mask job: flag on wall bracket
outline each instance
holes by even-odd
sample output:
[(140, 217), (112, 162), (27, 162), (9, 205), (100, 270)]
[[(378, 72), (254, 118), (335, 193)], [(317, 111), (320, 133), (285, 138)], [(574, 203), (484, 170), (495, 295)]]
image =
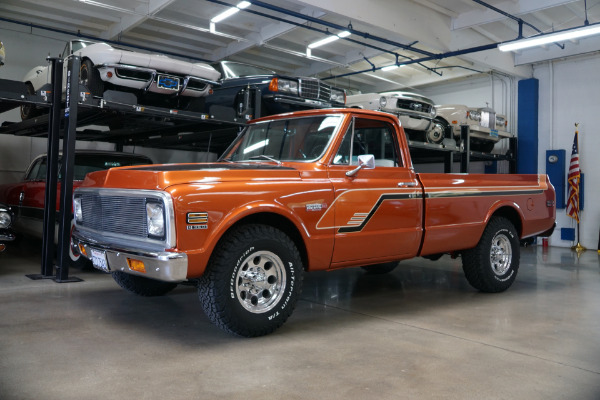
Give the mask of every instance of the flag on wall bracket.
[(577, 244), (571, 248), (579, 252), (584, 251), (587, 249), (580, 244), (580, 231), (579, 227), (580, 221), (580, 188), (581, 174), (579, 158), (578, 139), (578, 127), (579, 123), (575, 123), (575, 132), (567, 180), (568, 185), (567, 202), (566, 212), (568, 216), (576, 220), (577, 224)]

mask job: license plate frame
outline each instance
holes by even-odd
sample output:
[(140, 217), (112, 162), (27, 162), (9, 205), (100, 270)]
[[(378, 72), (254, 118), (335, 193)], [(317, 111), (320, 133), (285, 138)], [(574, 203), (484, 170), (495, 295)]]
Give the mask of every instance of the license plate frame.
[(91, 259), (92, 263), (95, 268), (105, 272), (110, 272), (110, 270), (107, 259), (105, 251), (101, 250), (94, 249), (90, 249), (91, 251)]
[(158, 75), (157, 78), (156, 84), (158, 88), (175, 91), (178, 91), (180, 86), (180, 80), (178, 77), (167, 75)]

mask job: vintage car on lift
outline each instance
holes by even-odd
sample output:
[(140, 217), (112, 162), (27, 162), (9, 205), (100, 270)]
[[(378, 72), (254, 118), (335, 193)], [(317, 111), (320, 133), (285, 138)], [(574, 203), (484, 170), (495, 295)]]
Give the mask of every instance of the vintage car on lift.
[(425, 142), (438, 144), (443, 142), (444, 136), (444, 132), (434, 122), (436, 111), (433, 101), (426, 97), (415, 93), (399, 91), (393, 91), (389, 92), (361, 94), (351, 95), (347, 97), (347, 107), (381, 111), (395, 114), (399, 119), (405, 131), (411, 140), (416, 140)]
[[(13, 228), (17, 233), (30, 235), (41, 238), (43, 233), (43, 221), (46, 185), (47, 161), (47, 155), (43, 154), (34, 159), (26, 171), (24, 179), (20, 182), (0, 185), (0, 202), (6, 203), (14, 212)], [(74, 165), (74, 189), (81, 184), (87, 173), (122, 166), (131, 166), (152, 164), (152, 160), (146, 156), (140, 154), (122, 153), (104, 151), (76, 150)], [(81, 267), (85, 262), (77, 253), (69, 252), (73, 266)], [(57, 188), (57, 212), (59, 209), (60, 181)], [(59, 172), (62, 161), (62, 156), (59, 162)]]
[(3, 252), (6, 248), (6, 243), (14, 241), (15, 237), (14, 233), (11, 228), (13, 218), (13, 214), (11, 209), (6, 205), (0, 202), (0, 252)]
[[(345, 106), (346, 94), (344, 89), (333, 87), (316, 78), (286, 76), (262, 67), (231, 61), (222, 61), (212, 65), (221, 75), (220, 86), (213, 89), (214, 93), (206, 99), (206, 105), (205, 110), (211, 114), (218, 113), (226, 115), (234, 113), (234, 118), (239, 118), (246, 115), (251, 118), (301, 110)], [(260, 116), (256, 112), (257, 105), (254, 100), (255, 91), (260, 91)]]
[(514, 134), (507, 132), (508, 120), (506, 116), (501, 114), (497, 114), (492, 108), (486, 107), (479, 108), (462, 105), (450, 104), (452, 105), (436, 105), (437, 116), (435, 121), (446, 136), (460, 140), (461, 129), (461, 125), (468, 125), (470, 130), (470, 141), (472, 150), (484, 152), (491, 152), (498, 141), (504, 138), (511, 138)]
[[(212, 86), (217, 84), (220, 74), (208, 64), (183, 61), (170, 58), (164, 55), (142, 53), (115, 47), (105, 43), (98, 43), (78, 39), (67, 42), (62, 55), (64, 59), (63, 93), (66, 87), (67, 59), (72, 55), (81, 56), (80, 82), (87, 87), (93, 96), (102, 96), (106, 89), (113, 88), (123, 91), (131, 91), (139, 96), (144, 94), (147, 104), (170, 106), (177, 108), (185, 108), (192, 99), (208, 95)], [(51, 81), (50, 65), (33, 67), (23, 78), (31, 95), (35, 93)], [(21, 109), (21, 116), (23, 120), (39, 115), (40, 109), (30, 105), (23, 105)]]

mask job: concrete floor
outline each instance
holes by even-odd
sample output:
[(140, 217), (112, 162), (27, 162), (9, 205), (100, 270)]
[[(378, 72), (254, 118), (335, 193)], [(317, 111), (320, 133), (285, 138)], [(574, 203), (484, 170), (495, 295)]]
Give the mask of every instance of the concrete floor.
[(545, 253), (541, 247), (522, 248), (521, 270), (513, 287), (503, 294), (480, 294), (470, 287), (463, 276), (459, 261), (444, 257), (436, 262), (420, 259), (403, 262), (393, 273), (381, 276), (366, 275), (359, 269), (306, 274), (304, 292), (292, 317), (276, 333), (253, 340), (231, 337), (208, 322), (201, 309), (194, 288), (182, 286), (164, 298), (141, 298), (120, 289), (110, 276), (95, 271), (72, 271), (84, 282), (59, 284), (50, 280), (32, 281), (24, 275), (40, 272), (39, 245), (21, 244), (0, 255), (0, 399), (263, 399), (545, 399), (600, 399), (600, 263), (596, 250), (586, 252), (578, 259), (571, 250), (552, 248)]

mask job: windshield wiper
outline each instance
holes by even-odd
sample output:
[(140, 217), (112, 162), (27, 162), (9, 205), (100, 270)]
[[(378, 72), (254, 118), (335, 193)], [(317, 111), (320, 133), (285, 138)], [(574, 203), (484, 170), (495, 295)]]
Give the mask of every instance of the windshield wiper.
[(262, 155), (258, 155), (250, 157), (250, 159), (264, 159), (277, 163), (278, 165), (282, 165), (282, 162), (272, 157), (267, 155), (261, 154)]

